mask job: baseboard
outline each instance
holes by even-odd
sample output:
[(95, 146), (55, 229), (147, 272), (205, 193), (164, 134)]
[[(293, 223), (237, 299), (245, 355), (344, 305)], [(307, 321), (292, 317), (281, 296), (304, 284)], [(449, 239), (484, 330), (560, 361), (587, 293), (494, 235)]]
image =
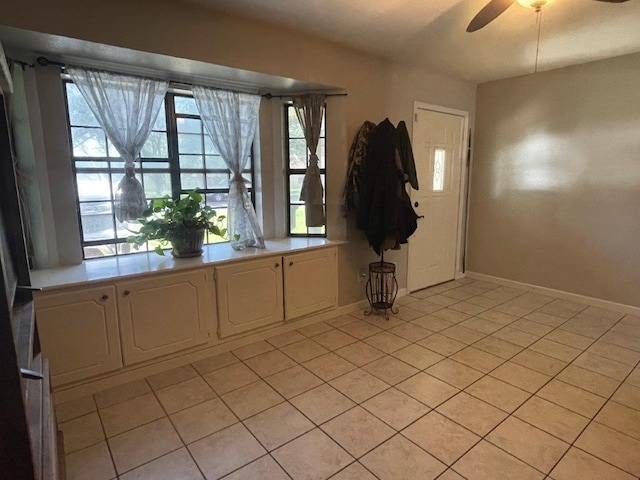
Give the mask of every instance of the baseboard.
[(319, 313), (305, 318), (285, 323), (281, 325), (236, 339), (233, 339), (195, 350), (180, 353), (142, 365), (126, 367), (119, 371), (74, 384), (54, 387), (53, 392), (54, 403), (58, 404), (73, 400), (127, 383), (145, 378), (149, 376), (182, 366), (259, 341), (342, 315), (362, 309), (369, 304), (365, 300)]
[(601, 299), (550, 288), (535, 285), (474, 272), (468, 271), (466, 273), (468, 278), (485, 281), (511, 287), (518, 288), (533, 292), (556, 297), (561, 299), (590, 305), (640, 317), (640, 307), (617, 303)]

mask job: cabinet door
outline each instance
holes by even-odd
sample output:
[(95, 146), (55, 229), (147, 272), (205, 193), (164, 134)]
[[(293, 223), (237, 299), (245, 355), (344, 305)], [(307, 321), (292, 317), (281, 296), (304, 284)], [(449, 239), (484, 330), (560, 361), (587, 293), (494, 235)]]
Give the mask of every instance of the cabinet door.
[(283, 257), (284, 274), (285, 319), (290, 320), (333, 307), (337, 304), (337, 260), (335, 247), (308, 252), (293, 254)]
[(216, 268), (219, 332), (221, 338), (225, 337), (282, 321), (283, 314), (282, 276), (281, 257), (266, 259), (254, 260)]
[(118, 302), (124, 364), (129, 365), (172, 353), (208, 342), (209, 334), (207, 319), (207, 283), (205, 269), (183, 273), (158, 275), (142, 279), (117, 284)]
[(105, 286), (58, 293), (39, 293), (35, 295), (36, 318), (43, 355), (49, 360), (52, 384), (60, 385), (119, 369), (122, 365), (116, 309), (115, 289), (111, 286)]

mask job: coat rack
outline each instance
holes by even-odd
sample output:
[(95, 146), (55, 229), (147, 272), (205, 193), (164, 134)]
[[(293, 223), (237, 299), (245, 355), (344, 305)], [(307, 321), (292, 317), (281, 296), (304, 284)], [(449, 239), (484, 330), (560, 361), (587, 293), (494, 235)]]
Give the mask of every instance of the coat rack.
[(398, 308), (392, 308), (398, 291), (398, 284), (395, 274), (396, 264), (384, 261), (384, 251), (381, 251), (380, 261), (369, 263), (369, 271), (368, 280), (366, 284), (366, 294), (370, 307), (369, 311), (364, 312), (367, 316), (371, 315), (374, 311), (384, 311), (385, 318), (389, 321), (389, 311), (394, 314), (400, 312)]

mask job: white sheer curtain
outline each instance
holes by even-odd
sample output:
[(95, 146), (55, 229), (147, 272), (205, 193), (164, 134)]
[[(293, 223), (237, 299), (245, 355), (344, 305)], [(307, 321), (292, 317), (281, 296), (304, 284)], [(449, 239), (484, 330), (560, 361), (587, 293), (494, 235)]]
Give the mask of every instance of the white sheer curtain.
[(293, 103), (295, 112), (302, 128), (310, 155), (310, 159), (306, 170), (299, 199), (305, 202), (305, 218), (307, 227), (321, 227), (325, 225), (325, 217), (323, 195), (323, 189), (318, 162), (317, 147), (319, 140), (326, 96), (319, 94), (310, 94), (293, 98)]
[(135, 176), (135, 162), (150, 133), (159, 111), (168, 87), (168, 81), (151, 79), (74, 67), (67, 67), (67, 72), (83, 96), (99, 123), (125, 163), (125, 174), (118, 187), (114, 204), (117, 219), (121, 222), (134, 221), (140, 217), (146, 208), (146, 202), (143, 187)]
[(218, 90), (194, 85), (193, 93), (203, 124), (214, 144), (231, 173), (229, 188), (228, 215), (228, 230), (232, 248), (239, 249), (252, 246), (265, 249), (264, 239), (242, 172), (247, 165), (257, 125), (261, 97), (256, 95)]

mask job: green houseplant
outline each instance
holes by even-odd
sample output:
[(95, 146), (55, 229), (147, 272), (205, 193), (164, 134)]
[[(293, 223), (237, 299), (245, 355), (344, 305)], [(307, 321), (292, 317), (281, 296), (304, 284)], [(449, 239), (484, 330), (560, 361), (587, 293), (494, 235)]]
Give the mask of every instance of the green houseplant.
[(227, 233), (227, 229), (221, 227), (225, 216), (217, 216), (216, 212), (210, 206), (202, 205), (203, 195), (197, 191), (190, 191), (187, 195), (176, 201), (168, 196), (152, 200), (149, 208), (143, 212), (144, 218), (140, 219), (141, 227), (138, 233), (127, 238), (127, 242), (132, 244), (137, 249), (146, 242), (156, 240), (161, 242), (155, 247), (155, 252), (164, 256), (163, 246), (170, 242), (173, 248), (172, 253), (175, 257), (191, 257), (201, 255), (205, 231), (224, 238)]

